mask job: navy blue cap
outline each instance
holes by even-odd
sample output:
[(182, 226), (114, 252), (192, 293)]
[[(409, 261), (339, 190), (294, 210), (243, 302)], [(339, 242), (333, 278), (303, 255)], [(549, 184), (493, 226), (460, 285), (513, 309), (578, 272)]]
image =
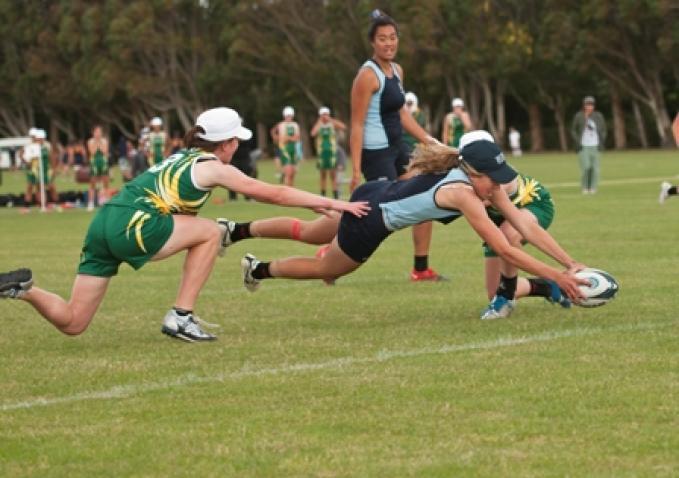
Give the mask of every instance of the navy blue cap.
[(460, 151), (460, 158), (478, 172), (487, 175), (495, 182), (501, 184), (505, 184), (510, 182), (517, 176), (517, 172), (510, 166), (506, 162), (503, 154), (499, 147), (493, 142), (486, 140), (476, 140), (465, 145)]

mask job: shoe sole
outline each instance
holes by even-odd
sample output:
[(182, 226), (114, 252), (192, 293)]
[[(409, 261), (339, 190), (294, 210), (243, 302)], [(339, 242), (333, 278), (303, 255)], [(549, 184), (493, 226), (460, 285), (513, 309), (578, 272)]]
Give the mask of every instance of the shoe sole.
[(251, 262), (248, 258), (254, 258), (253, 256), (247, 255), (241, 259), (241, 264), (243, 279), (243, 283), (245, 288), (250, 292), (255, 292), (259, 288), (260, 284), (259, 282), (253, 283), (247, 283), (247, 275), (251, 268)]
[(213, 337), (204, 339), (194, 338), (182, 333), (182, 332), (171, 329), (165, 326), (163, 326), (161, 330), (162, 333), (176, 339), (185, 341), (190, 343), (199, 342), (206, 342), (213, 341), (217, 339), (217, 337)]
[(24, 292), (29, 291), (33, 284), (33, 279), (32, 274), (26, 281), (17, 280), (0, 285), (0, 294), (7, 292), (14, 289), (19, 289)]

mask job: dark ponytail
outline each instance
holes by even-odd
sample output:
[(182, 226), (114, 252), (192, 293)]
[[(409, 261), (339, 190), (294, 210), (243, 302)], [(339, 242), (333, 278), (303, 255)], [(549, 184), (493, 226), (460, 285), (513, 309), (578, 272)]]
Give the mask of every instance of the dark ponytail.
[(213, 142), (201, 138), (197, 135), (206, 133), (201, 126), (195, 125), (187, 131), (184, 137), (184, 143), (186, 146), (186, 148), (198, 148), (208, 152), (214, 152), (217, 148), (223, 141)]
[(395, 20), (391, 17), (378, 9), (375, 9), (371, 14), (371, 24), (368, 33), (368, 37), (371, 42), (374, 42), (375, 36), (378, 28), (384, 26), (390, 25), (393, 26), (396, 32), (397, 36), (399, 35), (399, 29), (397, 24)]

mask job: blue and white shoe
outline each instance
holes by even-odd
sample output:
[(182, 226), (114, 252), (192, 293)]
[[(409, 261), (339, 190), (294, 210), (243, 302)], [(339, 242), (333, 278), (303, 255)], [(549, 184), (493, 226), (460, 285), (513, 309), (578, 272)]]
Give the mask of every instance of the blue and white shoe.
[(557, 304), (564, 308), (570, 308), (572, 304), (566, 295), (565, 296), (556, 283), (552, 281), (547, 281), (551, 287), (551, 296), (546, 298), (547, 301), (553, 304)]
[(493, 298), (487, 308), (482, 313), (480, 317), (481, 320), (490, 320), (509, 317), (513, 311), (516, 303), (516, 300), (510, 300), (502, 296), (495, 295)]

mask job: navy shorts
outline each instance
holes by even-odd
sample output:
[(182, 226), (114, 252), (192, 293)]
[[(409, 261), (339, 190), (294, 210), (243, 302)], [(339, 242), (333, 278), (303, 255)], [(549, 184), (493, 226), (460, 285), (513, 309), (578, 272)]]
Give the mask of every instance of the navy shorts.
[(406, 172), (410, 158), (410, 149), (405, 142), (400, 142), (386, 148), (377, 150), (372, 150), (362, 149), (361, 170), (366, 181), (383, 180), (394, 180), (401, 176)]
[(351, 201), (366, 201), (370, 203), (371, 210), (366, 216), (359, 218), (348, 212), (342, 214), (337, 236), (339, 248), (353, 260), (359, 263), (365, 262), (391, 233), (385, 226), (380, 205), (382, 194), (392, 183), (388, 181), (373, 181), (365, 183), (357, 188), (351, 196)]

